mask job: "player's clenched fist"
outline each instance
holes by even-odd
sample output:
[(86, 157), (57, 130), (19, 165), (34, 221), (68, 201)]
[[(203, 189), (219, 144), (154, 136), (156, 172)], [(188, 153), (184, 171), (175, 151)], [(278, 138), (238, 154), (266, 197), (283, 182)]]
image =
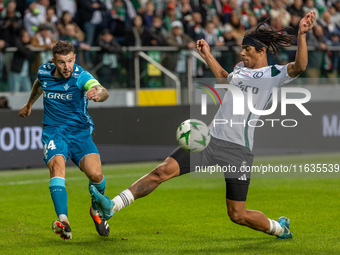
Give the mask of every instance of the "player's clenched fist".
[(87, 99), (95, 101), (95, 102), (99, 101), (100, 98), (99, 97), (98, 92), (96, 88), (93, 88), (89, 89), (86, 93), (86, 97)]
[(20, 110), (19, 112), (19, 116), (22, 117), (28, 117), (31, 113), (31, 108), (27, 106), (29, 105), (25, 104)]
[(203, 39), (196, 41), (196, 48), (201, 56), (205, 59), (206, 59), (208, 53), (210, 53), (210, 47), (207, 42)]

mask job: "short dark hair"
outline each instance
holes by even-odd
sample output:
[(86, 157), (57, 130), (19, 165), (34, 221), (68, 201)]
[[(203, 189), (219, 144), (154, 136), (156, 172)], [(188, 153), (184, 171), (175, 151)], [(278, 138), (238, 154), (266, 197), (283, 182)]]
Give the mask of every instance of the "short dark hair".
[(154, 19), (159, 19), (163, 20), (162, 16), (158, 15), (154, 15), (153, 18)]
[(49, 10), (57, 11), (54, 9), (56, 8), (52, 6), (48, 6), (46, 9), (46, 12)]
[(67, 41), (58, 41), (53, 47), (52, 49), (53, 57), (57, 56), (55, 55), (57, 54), (62, 55), (66, 55), (70, 53), (70, 52), (74, 52), (74, 47), (71, 42)]
[(100, 34), (103, 35), (108, 34), (112, 35), (112, 32), (108, 29), (103, 29)]
[(49, 30), (49, 26), (46, 24), (42, 24), (38, 26), (38, 31)]
[(28, 31), (24, 29), (23, 28), (20, 32), (20, 39), (25, 35), (23, 34), (28, 33)]

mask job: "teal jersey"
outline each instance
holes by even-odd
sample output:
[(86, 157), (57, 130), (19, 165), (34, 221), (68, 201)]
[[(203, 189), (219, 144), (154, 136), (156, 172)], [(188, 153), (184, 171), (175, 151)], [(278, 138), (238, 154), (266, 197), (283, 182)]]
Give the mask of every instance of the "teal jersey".
[(75, 63), (73, 72), (70, 78), (67, 79), (54, 77), (52, 74), (56, 67), (53, 63), (47, 63), (42, 65), (41, 65), (38, 71), (38, 78), (43, 90), (44, 118), (43, 122), (44, 126), (58, 126), (63, 125), (82, 128), (86, 127), (93, 131), (94, 127), (92, 119), (88, 113), (88, 100), (85, 94), (88, 89), (95, 85), (99, 85), (99, 82), (87, 71)]

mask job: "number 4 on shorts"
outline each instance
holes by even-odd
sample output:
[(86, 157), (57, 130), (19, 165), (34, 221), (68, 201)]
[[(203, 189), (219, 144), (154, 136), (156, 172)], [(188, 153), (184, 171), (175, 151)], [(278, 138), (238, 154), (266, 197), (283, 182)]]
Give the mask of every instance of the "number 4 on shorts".
[(48, 149), (54, 150), (55, 148), (56, 150), (56, 147), (54, 143), (54, 140), (51, 140), (48, 145)]

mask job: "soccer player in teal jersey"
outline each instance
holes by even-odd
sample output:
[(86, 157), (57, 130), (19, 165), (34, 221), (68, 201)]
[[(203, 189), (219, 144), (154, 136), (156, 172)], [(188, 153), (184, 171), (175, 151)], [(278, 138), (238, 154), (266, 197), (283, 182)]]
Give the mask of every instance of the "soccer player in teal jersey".
[[(67, 194), (65, 186), (65, 163), (69, 157), (86, 175), (89, 179), (89, 186), (93, 185), (103, 195), (106, 183), (102, 171), (99, 153), (92, 139), (92, 132), (95, 128), (91, 118), (88, 114), (88, 100), (92, 100), (96, 102), (104, 102), (109, 96), (107, 91), (91, 74), (75, 63), (76, 56), (73, 45), (67, 41), (59, 41), (52, 47), (53, 59), (53, 63), (48, 63), (41, 65), (38, 71), (38, 77), (34, 83), (31, 94), (27, 103), (20, 109), (19, 116), (24, 117), (28, 117), (31, 112), (31, 108), (35, 101), (43, 94), (44, 112), (42, 140), (44, 147), (43, 152), (45, 161), (50, 171), (50, 182), (49, 187), (55, 210), (59, 219), (52, 223), (52, 228), (55, 233), (61, 236), (64, 240), (73, 238), (68, 217), (67, 198)], [(108, 236), (110, 229), (106, 221), (101, 220), (98, 214), (98, 210), (93, 202), (90, 208), (90, 214), (95, 224), (98, 233), (103, 236)]]
[[(138, 180), (111, 200), (106, 196), (101, 195), (93, 186), (89, 187), (91, 194), (103, 219), (108, 220), (114, 214), (138, 199), (146, 196), (152, 192), (162, 183), (174, 177), (195, 171), (195, 166), (203, 166), (218, 165), (228, 167), (232, 166), (241, 171), (229, 172), (225, 173), (227, 211), (231, 220), (237, 224), (251, 228), (285, 240), (293, 237), (289, 227), (289, 219), (281, 217), (276, 221), (268, 218), (260, 211), (246, 209), (246, 202), (251, 173), (242, 171), (242, 167), (247, 166), (251, 168), (253, 161), (252, 147), (254, 129), (237, 126), (232, 129), (227, 125), (210, 125), (211, 142), (202, 152), (190, 154), (179, 147), (166, 158), (164, 162)], [(236, 86), (240, 84), (247, 89), (242, 89), (243, 96), (247, 98), (248, 94), (252, 93), (253, 101), (259, 109), (264, 109), (271, 98), (271, 92), (273, 87), (279, 88), (290, 82), (306, 69), (308, 57), (306, 38), (306, 33), (312, 29), (316, 16), (315, 12), (310, 12), (300, 21), (299, 26), (298, 40), (295, 61), (284, 65), (275, 65), (269, 66), (267, 60), (267, 51), (276, 54), (282, 47), (293, 45), (295, 36), (288, 35), (284, 29), (280, 31), (261, 22), (254, 28), (246, 31), (242, 44), (241, 56), (243, 61), (236, 65), (233, 72), (229, 73), (223, 69), (212, 55), (208, 43), (202, 39), (198, 41), (196, 47), (199, 53), (207, 63), (214, 75), (222, 84), (227, 83)], [(232, 94), (227, 91), (214, 119), (238, 120), (242, 117), (244, 121), (252, 115), (248, 108), (242, 116), (236, 116), (232, 112)], [(208, 201), (201, 202), (208, 206)], [(256, 88), (256, 90), (248, 89), (246, 88)], [(260, 118), (256, 115), (252, 118)]]

